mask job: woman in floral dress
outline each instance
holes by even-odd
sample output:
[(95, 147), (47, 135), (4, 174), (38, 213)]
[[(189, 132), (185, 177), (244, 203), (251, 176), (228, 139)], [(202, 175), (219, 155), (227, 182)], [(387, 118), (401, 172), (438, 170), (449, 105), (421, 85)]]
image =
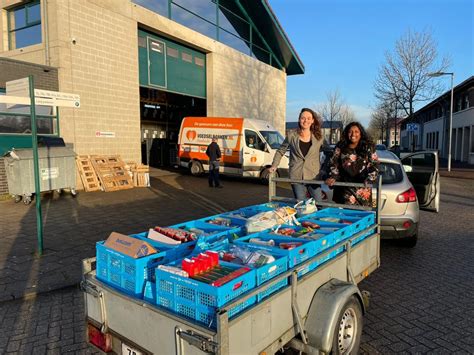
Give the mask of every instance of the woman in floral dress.
[[(357, 122), (352, 122), (346, 126), (343, 132), (341, 140), (336, 145), (335, 150), (329, 165), (329, 177), (326, 181), (327, 186), (332, 186), (336, 181), (341, 182), (349, 182), (371, 184), (375, 182), (378, 176), (378, 159), (374, 145), (370, 140), (362, 125)], [(368, 206), (372, 206), (372, 197), (371, 188), (367, 187), (350, 187), (334, 186), (333, 201), (342, 204), (346, 204)]]

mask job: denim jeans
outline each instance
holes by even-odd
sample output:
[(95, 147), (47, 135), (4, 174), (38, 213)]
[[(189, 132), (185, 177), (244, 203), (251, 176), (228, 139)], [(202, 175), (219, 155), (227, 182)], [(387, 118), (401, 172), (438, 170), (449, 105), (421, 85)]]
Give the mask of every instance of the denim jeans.
[(293, 183), (295, 184), (291, 184), (292, 189), (295, 197), (298, 201), (302, 201), (307, 199), (307, 193), (309, 193), (310, 197), (314, 198), (317, 201), (321, 201), (321, 192), (316, 190), (321, 186), (317, 185), (308, 185)]

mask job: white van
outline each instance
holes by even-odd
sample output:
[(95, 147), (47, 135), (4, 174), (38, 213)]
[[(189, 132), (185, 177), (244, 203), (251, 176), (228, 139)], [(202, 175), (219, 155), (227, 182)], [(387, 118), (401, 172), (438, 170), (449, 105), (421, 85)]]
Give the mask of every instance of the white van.
[[(216, 138), (222, 154), (219, 172), (224, 174), (238, 176), (259, 178), (263, 180), (268, 180), (268, 169), (271, 165), (275, 153), (285, 138), (268, 122), (261, 120), (241, 118), (206, 117), (186, 117), (182, 120), (178, 141), (179, 146), (178, 153), (178, 160), (181, 167), (189, 168), (193, 175), (198, 175), (208, 170), (208, 158), (205, 152), (212, 139)], [(281, 159), (278, 171), (278, 176), (288, 176), (288, 154)]]

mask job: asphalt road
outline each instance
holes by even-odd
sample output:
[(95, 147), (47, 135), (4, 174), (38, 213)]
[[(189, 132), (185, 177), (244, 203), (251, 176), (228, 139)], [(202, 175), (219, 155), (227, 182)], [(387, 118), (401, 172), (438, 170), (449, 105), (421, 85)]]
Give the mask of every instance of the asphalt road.
[[(391, 242), (383, 242), (381, 248), (381, 267), (359, 286), (372, 294), (370, 309), (366, 315), (360, 352), (369, 354), (408, 353), (474, 353), (474, 331), (471, 323), (474, 318), (474, 186), (471, 180), (442, 179), (441, 211), (437, 214), (422, 211), (419, 241), (415, 248), (408, 249)], [(82, 294), (76, 286), (39, 295), (35, 299), (0, 302), (0, 353), (42, 354), (91, 353), (95, 351), (85, 343), (85, 331)], [(251, 184), (244, 198), (251, 202), (250, 194), (265, 193), (265, 188), (255, 184), (227, 178), (224, 182), (226, 190), (234, 190), (237, 197), (242, 186)], [(201, 185), (206, 183), (190, 176), (181, 178), (184, 185), (195, 196), (203, 191)]]

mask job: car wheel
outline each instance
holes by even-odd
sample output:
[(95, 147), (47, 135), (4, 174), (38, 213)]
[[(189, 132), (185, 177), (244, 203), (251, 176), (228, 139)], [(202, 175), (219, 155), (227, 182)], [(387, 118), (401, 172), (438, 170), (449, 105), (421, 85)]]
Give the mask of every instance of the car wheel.
[(202, 164), (198, 161), (192, 161), (190, 167), (190, 171), (192, 175), (197, 176), (201, 175), (204, 171)]
[(416, 246), (418, 238), (418, 237), (416, 234), (410, 237), (404, 238), (401, 241), (402, 246), (409, 248), (412, 248)]
[(357, 354), (359, 349), (363, 324), (362, 312), (361, 305), (353, 295), (346, 303), (341, 310), (335, 327), (333, 339), (332, 354)]

